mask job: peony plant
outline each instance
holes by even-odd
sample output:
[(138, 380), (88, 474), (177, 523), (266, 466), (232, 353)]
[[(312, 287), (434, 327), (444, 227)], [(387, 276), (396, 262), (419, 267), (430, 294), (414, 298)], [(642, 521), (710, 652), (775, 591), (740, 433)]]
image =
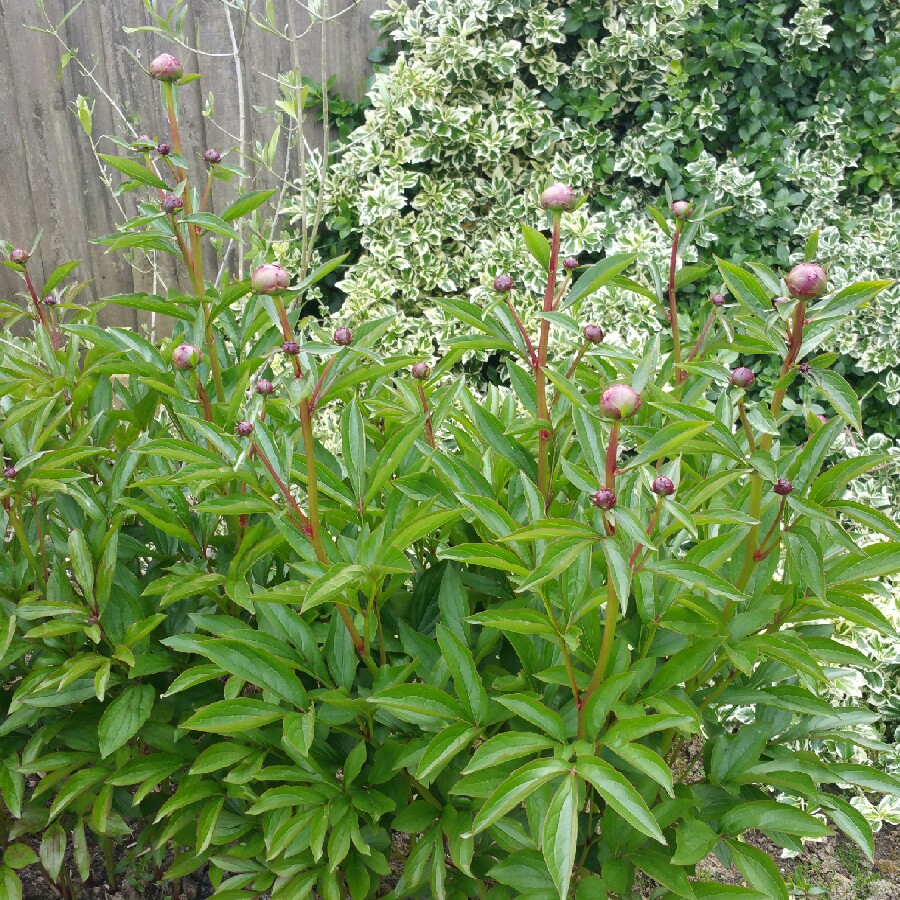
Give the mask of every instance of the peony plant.
[[(886, 460), (876, 453), (825, 464), (844, 427), (862, 430), (857, 397), (818, 348), (847, 315), (890, 284), (872, 281), (832, 291), (810, 240), (805, 263), (781, 276), (764, 266), (716, 260), (724, 288), (710, 298), (705, 325), (694, 334), (678, 320), (683, 252), (716, 212), (682, 199), (653, 214), (672, 250), (667, 289), (670, 331), (637, 352), (608, 343), (602, 323), (578, 321), (571, 312), (604, 287), (651, 296), (629, 253), (584, 266), (563, 251), (561, 225), (582, 199), (564, 184), (541, 194), (550, 232), (526, 230), (528, 244), (547, 278), (541, 298), (521, 289), (517, 272), (497, 278), (487, 307), (453, 297), (439, 301), (462, 331), (434, 357), (385, 355), (386, 319), (329, 332), (302, 313), (308, 288), (343, 261), (332, 259), (306, 278), (259, 258), (233, 282), (203, 266), (220, 238), (238, 239), (232, 223), (265, 203), (268, 192), (247, 193), (216, 217), (179, 133), (177, 95), (184, 67), (165, 54), (152, 64), (169, 126), (166, 155), (141, 146), (109, 161), (139, 195), (139, 214), (102, 242), (118, 250), (149, 246), (182, 262), (190, 292), (121, 295), (78, 305), (67, 262), (38, 291), (18, 251), (7, 262), (23, 276), (29, 306), (3, 309), (35, 327), (27, 339), (4, 333), (0, 361), (2, 679), (0, 881), (10, 897), (21, 893), (17, 870), (34, 864), (66, 899), (91, 877), (91, 845), (102, 847), (110, 887), (124, 876), (117, 845), (141, 847), (145, 876), (181, 896), (185, 876), (207, 872), (218, 898), (629, 898), (649, 884), (654, 897), (788, 898), (776, 864), (746, 837), (756, 829), (790, 851), (837, 828), (873, 857), (872, 829), (850, 800), (864, 792), (900, 795), (900, 781), (864, 765), (824, 762), (813, 749), (822, 739), (890, 750), (858, 732), (875, 714), (822, 701), (815, 688), (870, 660), (834, 636), (847, 621), (897, 637), (871, 599), (900, 567), (900, 535), (890, 518), (844, 496), (846, 486)], [(151, 310), (174, 319), (173, 335), (158, 345), (126, 329), (98, 327), (95, 315), (108, 303)], [(474, 349), (500, 358), (512, 387), (475, 391), (459, 373), (459, 361)], [(785, 401), (800, 379), (818, 390), (834, 415), (800, 422)], [(707, 882), (699, 865), (710, 852), (738, 870), (745, 888)], [(760, 389), (745, 359), (774, 358), (781, 375), (771, 392)], [(860, 547), (846, 531), (856, 521), (884, 537)], [(551, 351), (556, 330), (572, 335), (573, 355)]]

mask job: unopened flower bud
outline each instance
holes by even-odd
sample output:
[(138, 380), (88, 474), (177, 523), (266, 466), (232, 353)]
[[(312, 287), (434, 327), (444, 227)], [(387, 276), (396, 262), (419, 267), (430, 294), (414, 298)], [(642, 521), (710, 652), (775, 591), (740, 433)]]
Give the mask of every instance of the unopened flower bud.
[(582, 333), (586, 341), (593, 344), (601, 343), (605, 339), (605, 334), (603, 330), (599, 325), (593, 324), (588, 324), (583, 329)]
[(168, 156), (172, 152), (172, 148), (170, 144), (165, 142), (159, 142), (156, 147), (156, 151), (160, 156), (164, 157)]
[(576, 193), (571, 187), (562, 184), (556, 183), (545, 189), (541, 195), (540, 201), (542, 208), (556, 212), (565, 211), (573, 209), (578, 199)]
[(268, 396), (274, 393), (275, 388), (272, 382), (266, 379), (262, 378), (257, 381), (255, 388), (256, 393), (262, 396)]
[(184, 202), (181, 197), (171, 194), (167, 194), (162, 201), (162, 209), (168, 214), (173, 215), (184, 207)]
[(186, 343), (182, 343), (173, 350), (172, 359), (173, 366), (178, 370), (182, 371), (194, 369), (201, 361), (203, 357), (200, 349), (193, 345)]
[(827, 275), (824, 269), (816, 263), (809, 262), (799, 264), (793, 267), (785, 278), (785, 282), (792, 296), (802, 299), (814, 299), (824, 294), (827, 288)]
[(653, 480), (651, 489), (654, 493), (663, 496), (671, 496), (675, 491), (675, 486), (672, 480), (666, 476), (659, 476)]
[(781, 496), (785, 496), (791, 493), (795, 489), (791, 482), (786, 479), (781, 478), (776, 481), (773, 488), (775, 493)]
[(288, 289), (290, 282), (290, 276), (281, 265), (268, 263), (258, 266), (251, 275), (251, 284), (253, 291), (259, 294), (272, 294)]
[(149, 73), (154, 79), (162, 81), (175, 81), (181, 78), (183, 74), (183, 67), (179, 60), (173, 55), (166, 53), (162, 53), (151, 62), (149, 68)]
[(57, 297), (53, 293), (49, 293), (42, 301), (45, 306), (52, 307), (57, 305), (58, 301)]
[(514, 284), (512, 277), (508, 274), (500, 274), (494, 279), (493, 288), (495, 291), (503, 293), (508, 292), (513, 288)]
[(670, 209), (675, 219), (684, 219), (689, 218), (693, 211), (691, 202), (684, 200), (678, 200), (671, 204)]
[(431, 372), (430, 365), (423, 361), (412, 364), (411, 371), (412, 377), (418, 380), (423, 381), (427, 379)]
[(806, 375), (811, 371), (811, 367), (809, 363), (805, 362), (801, 362), (798, 367), (801, 374)]
[(630, 386), (623, 384), (616, 384), (606, 389), (601, 396), (600, 405), (600, 413), (606, 417), (617, 420), (631, 417), (640, 409), (642, 402), (640, 395)]
[(573, 271), (578, 268), (579, 263), (577, 258), (573, 256), (569, 256), (563, 260), (563, 266), (566, 270)]
[(13, 480), (17, 477), (18, 473), (17, 469), (12, 466), (9, 466), (3, 469), (3, 477), (9, 480)]
[(726, 297), (721, 294), (715, 294), (710, 297), (710, 301), (714, 307), (720, 308), (724, 306), (726, 302)]
[(352, 343), (353, 337), (352, 332), (346, 326), (342, 326), (334, 331), (333, 337), (334, 343), (340, 346), (347, 346)]
[(15, 263), (23, 265), (27, 262), (30, 257), (28, 252), (21, 248), (14, 248), (10, 255), (10, 260)]
[(206, 163), (211, 164), (216, 164), (221, 162), (222, 156), (217, 150), (210, 148), (203, 153), (203, 158)]
[(617, 499), (615, 493), (612, 489), (604, 487), (598, 490), (592, 497), (592, 503), (598, 508), (605, 511), (611, 509), (616, 506)]
[(282, 346), (282, 349), (285, 354), (291, 356), (295, 356), (299, 354), (300, 348), (298, 344), (294, 341), (285, 341)]
[(252, 422), (244, 420), (238, 423), (235, 428), (235, 432), (238, 436), (245, 437), (249, 436), (253, 432), (254, 426)]
[(733, 370), (730, 379), (732, 385), (743, 388), (749, 387), (755, 380), (755, 375), (749, 368), (742, 366)]

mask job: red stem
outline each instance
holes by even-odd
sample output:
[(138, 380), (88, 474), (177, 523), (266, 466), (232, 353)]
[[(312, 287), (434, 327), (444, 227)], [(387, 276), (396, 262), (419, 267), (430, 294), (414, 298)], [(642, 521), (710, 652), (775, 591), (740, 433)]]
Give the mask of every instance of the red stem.
[(514, 308), (511, 299), (507, 298), (507, 305), (514, 318), (525, 343), (529, 356), (529, 360), (533, 368), (537, 366), (538, 359), (530, 338), (520, 318)]
[(34, 303), (36, 311), (43, 327), (51, 338), (49, 326), (43, 308), (39, 299), (31, 278), (26, 266), (23, 265), (23, 272), (27, 287)]
[[(549, 339), (550, 321), (545, 318), (541, 320), (537, 365), (535, 369), (535, 376), (538, 413), (538, 417), (544, 424), (539, 431), (538, 487), (545, 500), (545, 506), (549, 500), (550, 475), (549, 470), (549, 446), (551, 438), (550, 423), (550, 414), (547, 406), (545, 369), (547, 362), (547, 352)], [(559, 254), (561, 213), (557, 212), (553, 216), (553, 225), (547, 284), (543, 304), (543, 312), (552, 312), (554, 299)]]
[(426, 433), (426, 437), (430, 446), (435, 449), (436, 445), (431, 418), (427, 401), (423, 386), (419, 382), (418, 387), (419, 395), (425, 417)]
[(257, 442), (251, 441), (251, 451), (256, 454), (263, 463), (276, 483), (285, 500), (292, 508), (299, 520), (303, 531), (307, 536), (311, 538), (311, 530), (309, 526), (309, 521), (291, 494), (289, 489), (277, 473), (266, 456), (262, 451)]
[(695, 358), (715, 318), (715, 311), (710, 313), (710, 314), (687, 361), (689, 363)]
[(313, 390), (312, 394), (309, 401), (310, 414), (314, 413), (315, 409), (327, 376), (338, 354), (334, 354), (328, 361), (322, 371)]

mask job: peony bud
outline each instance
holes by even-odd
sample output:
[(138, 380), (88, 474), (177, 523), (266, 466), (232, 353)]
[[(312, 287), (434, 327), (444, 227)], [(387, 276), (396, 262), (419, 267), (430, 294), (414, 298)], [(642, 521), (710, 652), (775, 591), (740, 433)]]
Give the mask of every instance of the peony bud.
[(494, 279), (493, 288), (495, 291), (503, 293), (508, 292), (513, 288), (514, 284), (512, 277), (508, 274), (500, 274)]
[(28, 252), (21, 248), (16, 248), (11, 251), (10, 260), (15, 263), (23, 265), (27, 262), (30, 257)]
[(423, 360), (412, 365), (411, 370), (412, 377), (418, 380), (423, 381), (427, 379), (431, 372), (430, 366)]
[(811, 371), (811, 367), (809, 363), (805, 362), (801, 362), (798, 367), (801, 374), (806, 375)]
[(593, 344), (597, 344), (603, 341), (605, 337), (605, 333), (599, 325), (589, 324), (583, 328), (583, 335), (586, 341)]
[(785, 282), (792, 296), (802, 299), (814, 299), (824, 294), (827, 288), (827, 274), (821, 266), (815, 263), (807, 262), (794, 266), (785, 278)]
[(333, 338), (334, 343), (340, 346), (347, 346), (352, 343), (353, 337), (352, 333), (346, 326), (342, 326), (334, 331)]
[(778, 479), (774, 485), (773, 489), (775, 493), (781, 496), (786, 496), (792, 492), (794, 488), (791, 482), (782, 478), (783, 479)]
[(251, 286), (255, 293), (262, 294), (272, 294), (288, 289), (290, 282), (290, 276), (284, 268), (277, 264), (262, 264), (254, 270), (251, 276)]
[(18, 471), (13, 466), (9, 466), (3, 469), (3, 477), (9, 480), (13, 480), (18, 476)]
[(167, 53), (163, 53), (158, 56), (150, 63), (149, 70), (150, 76), (157, 80), (170, 82), (175, 81), (181, 78), (183, 74), (183, 67), (179, 60), (173, 55)]
[(173, 215), (184, 207), (183, 199), (175, 195), (170, 194), (165, 196), (162, 202), (162, 209), (168, 214)]
[(173, 366), (178, 370), (183, 371), (193, 369), (202, 361), (203, 356), (201, 350), (195, 346), (187, 343), (182, 343), (173, 350), (172, 359)]
[(726, 302), (726, 297), (721, 294), (715, 294), (710, 297), (710, 301), (714, 307), (720, 308), (724, 306)]
[(58, 301), (57, 297), (53, 293), (49, 293), (42, 301), (45, 306), (52, 307), (57, 305)]
[(675, 491), (675, 486), (672, 480), (665, 476), (659, 476), (653, 480), (651, 489), (654, 493), (663, 496), (671, 496)]
[(216, 149), (207, 149), (203, 154), (204, 161), (209, 164), (216, 164), (221, 162), (222, 156)]
[(749, 368), (742, 366), (733, 370), (730, 379), (732, 385), (744, 388), (749, 387), (755, 380), (755, 375)]
[(165, 142), (159, 142), (156, 147), (156, 151), (160, 156), (164, 157), (168, 156), (172, 152), (172, 148), (170, 144)]
[(272, 382), (266, 379), (262, 378), (257, 381), (255, 388), (256, 393), (262, 396), (268, 396), (274, 393), (275, 388)]
[(691, 202), (684, 200), (678, 200), (671, 204), (670, 209), (675, 219), (685, 219), (689, 218), (693, 211)]
[(562, 184), (556, 183), (544, 190), (540, 197), (541, 206), (545, 209), (556, 212), (567, 211), (573, 209), (578, 199), (576, 193), (571, 187)]
[(576, 257), (571, 256), (563, 259), (563, 266), (566, 270), (573, 271), (578, 268), (579, 263)]
[(609, 510), (616, 506), (617, 499), (615, 493), (612, 489), (604, 487), (600, 489), (593, 495), (592, 500), (593, 505), (602, 510)]
[(640, 408), (642, 403), (640, 395), (630, 386), (623, 384), (616, 384), (606, 389), (601, 396), (600, 405), (600, 413), (606, 417), (616, 420), (632, 417)]
[(253, 432), (254, 426), (252, 422), (244, 420), (238, 423), (235, 428), (235, 432), (238, 436), (245, 437), (249, 436)]
[(285, 354), (291, 356), (297, 356), (300, 352), (300, 346), (294, 341), (285, 341), (282, 346), (282, 349)]

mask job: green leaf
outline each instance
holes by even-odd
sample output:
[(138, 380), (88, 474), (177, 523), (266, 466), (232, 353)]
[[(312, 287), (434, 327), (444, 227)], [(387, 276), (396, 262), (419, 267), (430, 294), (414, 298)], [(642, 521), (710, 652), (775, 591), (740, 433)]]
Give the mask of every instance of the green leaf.
[(656, 674), (643, 692), (645, 696), (651, 697), (661, 693), (676, 685), (683, 684), (703, 670), (714, 657), (716, 649), (724, 642), (719, 636), (702, 640), (695, 640), (686, 647), (670, 656)]
[(670, 861), (676, 866), (691, 866), (696, 864), (708, 854), (720, 840), (719, 835), (704, 822), (697, 819), (688, 819), (679, 825), (676, 831), (676, 852)]
[(538, 262), (544, 270), (549, 270), (549, 263), (551, 250), (550, 245), (547, 239), (542, 233), (524, 223), (522, 226), (522, 232), (526, 247), (531, 254)]
[(867, 555), (862, 559), (854, 558), (845, 558), (830, 570), (828, 576), (829, 583), (836, 585), (881, 578), (900, 572), (900, 543), (884, 542), (866, 546), (860, 550)]
[(215, 639), (202, 642), (200, 651), (215, 664), (227, 672), (272, 693), (299, 708), (306, 708), (309, 703), (308, 694), (297, 676), (285, 663), (270, 655), (237, 640), (223, 639)]
[(303, 600), (302, 611), (306, 611), (336, 598), (342, 602), (354, 607), (358, 606), (356, 595), (369, 575), (368, 570), (363, 566), (340, 563), (330, 568), (318, 578), (309, 585), (306, 595)]
[(832, 831), (817, 818), (795, 807), (774, 801), (764, 800), (739, 804), (728, 811), (720, 818), (720, 830), (727, 834), (738, 835), (750, 829), (768, 830), (808, 838), (818, 838), (831, 836)]
[(462, 772), (466, 774), (495, 767), (512, 760), (544, 751), (559, 746), (551, 738), (528, 732), (505, 732), (489, 739), (479, 746), (469, 764)]
[(47, 297), (54, 288), (63, 281), (70, 272), (79, 265), (79, 261), (70, 261), (60, 266), (53, 271), (45, 281), (41, 294), (41, 299)]
[(41, 864), (53, 882), (58, 878), (62, 865), (66, 849), (67, 841), (66, 833), (59, 823), (55, 822), (45, 830), (39, 850)]
[(522, 766), (501, 782), (488, 798), (474, 819), (472, 830), (472, 834), (477, 834), (495, 823), (544, 784), (561, 775), (568, 773), (570, 765), (559, 759), (540, 759)]
[(590, 295), (611, 282), (634, 262), (637, 258), (637, 254), (615, 254), (601, 260), (584, 271), (572, 286), (569, 292), (560, 305), (559, 310), (564, 309)]
[(239, 197), (222, 212), (221, 217), (225, 222), (230, 222), (240, 218), (248, 214), (258, 208), (277, 192), (275, 189), (252, 191), (244, 194)]
[(578, 757), (576, 765), (576, 772), (594, 787), (607, 804), (637, 830), (662, 844), (667, 844), (658, 824), (641, 796), (627, 780), (611, 766), (600, 759), (592, 756)]
[(525, 576), (530, 573), (530, 569), (524, 565), (517, 555), (504, 547), (495, 546), (485, 543), (474, 543), (472, 544), (459, 544), (440, 550), (437, 555), (439, 559), (451, 560), (463, 563), (470, 566), (481, 566), (506, 572), (514, 575)]
[(768, 854), (754, 846), (733, 840), (728, 840), (727, 844), (731, 852), (735, 865), (744, 877), (748, 884), (774, 900), (789, 900), (788, 890), (775, 862)]
[(483, 725), (488, 713), (488, 696), (476, 667), (471, 651), (459, 638), (448, 629), (439, 624), (436, 630), (436, 634), (445, 662), (450, 670), (456, 690), (464, 708), (469, 712), (474, 722)]
[(218, 734), (229, 734), (250, 731), (283, 718), (287, 710), (273, 704), (249, 698), (236, 698), (236, 699), (217, 701), (202, 708), (182, 723), (181, 728)]
[(100, 719), (98, 727), (99, 744), (101, 757), (105, 758), (124, 744), (135, 735), (147, 720), (152, 710), (156, 694), (152, 685), (131, 685), (109, 704)]
[(765, 321), (771, 311), (770, 297), (766, 290), (753, 275), (738, 266), (716, 257), (716, 262), (728, 289), (738, 300), (745, 309), (760, 320)]
[(816, 257), (819, 244), (819, 230), (817, 227), (810, 235), (806, 242), (804, 249), (804, 262), (812, 262)]
[(9, 845), (3, 853), (3, 863), (7, 866), (13, 869), (19, 869), (24, 868), (37, 862), (39, 858), (37, 854), (26, 844), (15, 843)]
[(81, 530), (77, 529), (70, 533), (68, 541), (69, 552), (75, 576), (85, 595), (86, 599), (92, 600), (94, 591), (94, 564), (90, 549)]
[(641, 744), (629, 743), (625, 744), (618, 744), (611, 749), (625, 761), (639, 771), (645, 774), (662, 787), (670, 796), (674, 796), (673, 779), (671, 770), (664, 760), (656, 752)]
[(542, 826), (541, 846), (548, 869), (559, 892), (560, 900), (566, 900), (569, 894), (569, 888), (577, 851), (579, 799), (578, 783), (574, 777), (570, 775), (563, 780), (547, 809)]
[(656, 430), (652, 437), (642, 445), (639, 451), (627, 464), (623, 469), (627, 470), (665, 458), (670, 458), (677, 454), (679, 448), (714, 424), (710, 421), (677, 421)]
[(549, 737), (561, 742), (566, 741), (566, 729), (560, 714), (550, 709), (534, 697), (523, 694), (510, 694), (494, 698), (502, 705), (518, 716), (534, 725)]
[(518, 634), (537, 634), (547, 636), (555, 639), (557, 633), (546, 614), (542, 612), (526, 608), (513, 608), (505, 607), (499, 610), (486, 611), (467, 618), (470, 623), (498, 629), (502, 631)]
[(199, 212), (184, 216), (181, 220), (182, 223), (197, 226), (207, 231), (235, 240), (239, 240), (239, 236), (235, 230), (225, 221), (213, 214), (206, 212)]
[(377, 692), (368, 698), (368, 702), (376, 705), (403, 720), (426, 727), (439, 727), (443, 721), (466, 721), (465, 712), (455, 699), (445, 692), (426, 684), (405, 684)]
[(144, 165), (130, 158), (104, 154), (99, 154), (100, 158), (132, 180), (161, 190), (170, 191), (169, 186)]
[(23, 895), (21, 881), (12, 868), (5, 866), (0, 866), (0, 897), (3, 900), (22, 900)]
[(832, 370), (811, 368), (808, 376), (823, 393), (837, 413), (851, 425), (857, 432), (862, 433), (861, 409), (858, 397), (853, 389), (842, 376)]
[(736, 601), (744, 601), (748, 598), (734, 586), (721, 577), (701, 566), (690, 562), (675, 560), (661, 560), (648, 564), (645, 568), (650, 571), (688, 587)]
[(861, 848), (870, 862), (874, 864), (874, 840), (871, 827), (865, 817), (849, 803), (837, 797), (827, 795), (822, 797), (822, 805), (828, 816), (841, 831)]
[(464, 723), (457, 723), (442, 730), (430, 741), (420, 759), (416, 778), (427, 788), (456, 755), (470, 744), (478, 734), (479, 730)]

